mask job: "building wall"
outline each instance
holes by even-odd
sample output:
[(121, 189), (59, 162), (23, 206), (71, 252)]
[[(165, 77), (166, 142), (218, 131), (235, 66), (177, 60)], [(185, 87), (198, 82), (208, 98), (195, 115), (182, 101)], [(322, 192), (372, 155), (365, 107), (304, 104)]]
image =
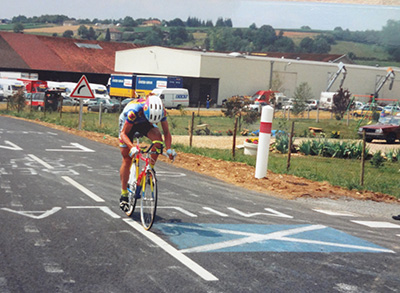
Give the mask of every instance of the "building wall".
[[(178, 50), (159, 47), (148, 47), (144, 48), (116, 52), (115, 71), (131, 73), (179, 76), (183, 77), (185, 82), (190, 86), (191, 104), (204, 103), (206, 94), (210, 94), (216, 104), (221, 105), (224, 99), (237, 95), (251, 95), (260, 90), (268, 90), (274, 84), (280, 84), (278, 89), (291, 98), (299, 85), (303, 82), (307, 82), (312, 90), (312, 98), (319, 99), (321, 92), (326, 91), (329, 78), (337, 72), (339, 68), (337, 63), (318, 62), (249, 56), (241, 57), (232, 57), (226, 54), (206, 52)], [(347, 73), (343, 88), (356, 95), (366, 95), (373, 94), (380, 79), (386, 75), (386, 68), (379, 68), (346, 64)], [(395, 82), (391, 91), (389, 89), (389, 80), (384, 86), (378, 95), (382, 98), (400, 100), (400, 70), (397, 69)], [(329, 91), (337, 91), (343, 75), (341, 73), (331, 87)], [(273, 73), (271, 78), (271, 68)]]

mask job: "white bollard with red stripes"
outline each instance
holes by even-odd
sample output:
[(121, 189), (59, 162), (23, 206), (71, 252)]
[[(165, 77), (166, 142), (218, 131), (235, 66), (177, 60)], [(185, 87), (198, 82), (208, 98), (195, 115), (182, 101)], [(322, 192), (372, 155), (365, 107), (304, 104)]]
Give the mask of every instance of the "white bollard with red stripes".
[(261, 112), (261, 118), (259, 136), (258, 148), (257, 153), (255, 174), (255, 178), (259, 179), (263, 178), (267, 176), (267, 172), (269, 151), (271, 136), (272, 125), (273, 113), (273, 108), (268, 105), (262, 107)]

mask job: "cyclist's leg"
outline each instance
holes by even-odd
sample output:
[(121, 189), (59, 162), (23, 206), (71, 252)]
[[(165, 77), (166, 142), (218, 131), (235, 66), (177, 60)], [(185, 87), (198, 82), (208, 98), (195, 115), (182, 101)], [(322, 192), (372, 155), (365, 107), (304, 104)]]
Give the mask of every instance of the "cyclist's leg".
[[(158, 127), (154, 127), (150, 129), (146, 136), (151, 140), (153, 141), (158, 140), (158, 141), (162, 141), (162, 136), (161, 132)], [(151, 157), (151, 165), (154, 166), (157, 160), (158, 156), (158, 154), (152, 154)], [(157, 149), (161, 148), (161, 145), (159, 144), (155, 144), (153, 151), (157, 148)]]
[(120, 169), (120, 170), (121, 190), (127, 190), (127, 183), (129, 179), (130, 168), (132, 160), (133, 159), (129, 156), (129, 152), (130, 150), (126, 147), (120, 147), (120, 151), (122, 156), (122, 163)]

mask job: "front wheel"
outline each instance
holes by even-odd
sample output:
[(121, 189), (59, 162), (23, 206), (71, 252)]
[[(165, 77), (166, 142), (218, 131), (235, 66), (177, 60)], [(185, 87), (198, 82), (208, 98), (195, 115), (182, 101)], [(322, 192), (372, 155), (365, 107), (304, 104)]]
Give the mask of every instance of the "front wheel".
[(141, 186), (142, 187), (141, 194), (141, 220), (143, 227), (148, 231), (152, 226), (156, 215), (157, 199), (158, 192), (157, 187), (157, 182), (155, 172), (152, 170), (148, 170), (145, 177), (142, 179)]
[(128, 211), (125, 211), (125, 214), (129, 217), (131, 217), (135, 209), (136, 204), (137, 200), (135, 197), (135, 189), (136, 191), (135, 185), (129, 185), (128, 187), (130, 191), (129, 194), (129, 198), (128, 207), (129, 207)]

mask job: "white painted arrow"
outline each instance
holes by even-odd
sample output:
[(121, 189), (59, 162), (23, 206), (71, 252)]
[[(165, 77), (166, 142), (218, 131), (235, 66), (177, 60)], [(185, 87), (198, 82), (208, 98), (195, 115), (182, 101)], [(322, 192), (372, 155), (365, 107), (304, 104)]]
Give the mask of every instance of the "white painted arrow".
[(7, 144), (11, 146), (8, 146), (0, 145), (0, 148), (12, 150), (23, 150), (22, 148), (13, 143), (9, 141), (4, 141), (6, 145)]
[[(7, 208), (2, 208), (2, 210), (8, 211), (14, 213), (22, 215), (35, 219), (42, 219), (47, 217), (55, 213), (60, 210), (61, 210), (61, 207), (55, 207), (48, 211), (17, 211)], [(41, 214), (39, 215), (34, 215), (36, 214)]]
[(96, 152), (93, 150), (88, 148), (77, 143), (70, 143), (71, 146), (62, 146), (61, 145), (62, 149), (46, 149), (46, 151), (55, 151), (78, 152)]

